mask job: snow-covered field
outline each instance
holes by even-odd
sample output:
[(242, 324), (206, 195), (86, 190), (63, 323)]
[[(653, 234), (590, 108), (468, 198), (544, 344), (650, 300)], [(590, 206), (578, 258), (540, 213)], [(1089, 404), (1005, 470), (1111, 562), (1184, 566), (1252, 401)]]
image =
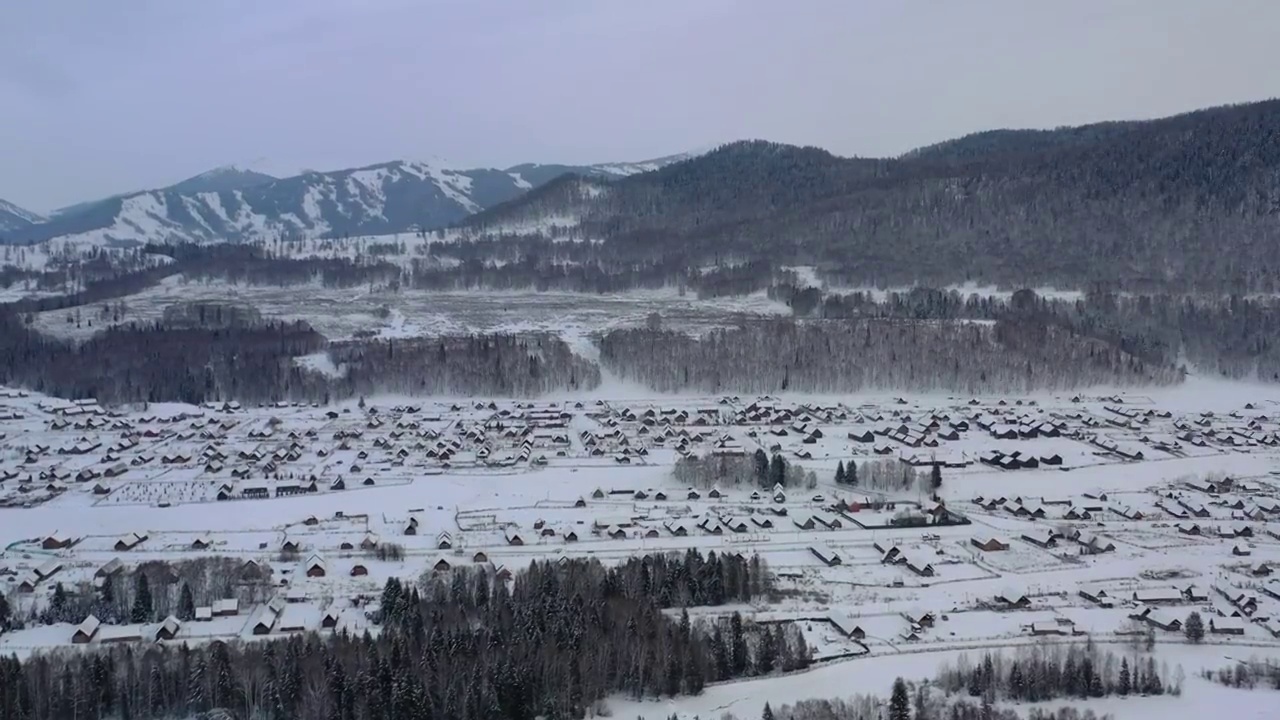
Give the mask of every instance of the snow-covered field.
[[(4, 389), (0, 397), (0, 586), (21, 613), (45, 603), (56, 582), (75, 587), (117, 557), (126, 564), (216, 555), (270, 565), (299, 602), (289, 622), (318, 629), (324, 608), (338, 608), (345, 628), (368, 623), (350, 599), (377, 592), (393, 574), (411, 580), (440, 563), (520, 568), (534, 558), (591, 556), (610, 563), (640, 554), (690, 549), (761, 554), (775, 575), (781, 600), (752, 607), (698, 609), (698, 618), (739, 609), (749, 621), (799, 623), (821, 661), (807, 673), (711, 686), (702, 696), (669, 703), (615, 701), (615, 715), (664, 717), (674, 712), (754, 717), (762, 704), (861, 692), (886, 693), (894, 676), (925, 677), (960, 652), (1047, 642), (1125, 643), (1153, 617), (1242, 617), (1242, 635), (1211, 634), (1203, 647), (1186, 646), (1181, 632), (1156, 629), (1158, 657), (1184, 666), (1188, 688), (1178, 708), (1233, 703), (1245, 718), (1270, 696), (1213, 687), (1193, 677), (1203, 667), (1219, 668), (1230, 658), (1280, 655), (1280, 582), (1271, 581), (1272, 563), (1280, 563), (1280, 390), (1195, 380), (1177, 388), (1139, 393), (1009, 397), (656, 397), (608, 395), (535, 401), (374, 398), (359, 406), (200, 407), (171, 404), (109, 409)], [(691, 493), (671, 472), (680, 455), (755, 453), (776, 452), (818, 475), (817, 487), (766, 488), (728, 484)], [(836, 463), (863, 465), (881, 457), (898, 463), (946, 460), (937, 508), (919, 489), (888, 493), (833, 483)], [(61, 625), (0, 634), (3, 654), (70, 644), (73, 627)], [(186, 624), (178, 638), (251, 637), (251, 607), (236, 618)], [(1172, 699), (1134, 699), (1096, 706), (1129, 718), (1131, 708), (1168, 713)], [(894, 525), (903, 504), (960, 524)], [(1038, 467), (1012, 470), (989, 464), (991, 450), (1036, 459)], [(404, 560), (378, 560), (367, 543), (403, 545)], [(313, 555), (324, 563), (325, 573), (309, 577)]]
[[(331, 340), (342, 340), (361, 332), (387, 338), (446, 334), (544, 331), (557, 333), (571, 342), (587, 333), (620, 327), (643, 325), (651, 313), (659, 313), (666, 327), (694, 332), (732, 324), (737, 316), (789, 314), (788, 307), (760, 293), (745, 297), (701, 300), (672, 291), (639, 291), (622, 294), (583, 294), (563, 292), (500, 292), (369, 291), (367, 287), (345, 289), (278, 287), (189, 282), (178, 275), (125, 299), (125, 311), (118, 322), (150, 322), (160, 319), (167, 305), (197, 301), (254, 305), (268, 319), (305, 320)], [(95, 312), (91, 323), (69, 321), (67, 310), (38, 313), (35, 326), (42, 332), (59, 337), (86, 338), (106, 327)]]

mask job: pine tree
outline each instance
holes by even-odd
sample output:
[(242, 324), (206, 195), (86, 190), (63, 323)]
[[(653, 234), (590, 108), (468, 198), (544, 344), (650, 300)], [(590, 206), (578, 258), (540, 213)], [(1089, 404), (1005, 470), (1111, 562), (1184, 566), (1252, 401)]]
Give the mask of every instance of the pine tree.
[(192, 713), (202, 712), (208, 709), (206, 692), (205, 665), (203, 654), (197, 654), (195, 661), (191, 664), (191, 670), (187, 680), (187, 712)]
[(7, 629), (11, 615), (11, 609), (7, 600), (3, 594), (0, 594), (0, 631)]
[(785, 462), (780, 454), (774, 454), (770, 462), (769, 471), (769, 480), (768, 485), (771, 487), (780, 485), (785, 487), (786, 483), (786, 469)]
[(54, 591), (51, 597), (48, 612), (53, 622), (65, 622), (71, 619), (66, 617), (67, 593), (62, 583), (58, 582), (55, 586)]
[(195, 615), (195, 609), (193, 595), (189, 585), (184, 583), (181, 590), (178, 610), (177, 615), (178, 619), (184, 621), (190, 621), (194, 619)]
[(736, 612), (731, 616), (730, 625), (730, 669), (733, 677), (740, 677), (746, 674), (750, 660), (748, 655), (741, 614)]
[(1019, 700), (1026, 699), (1026, 690), (1025, 681), (1020, 662), (1014, 659), (1011, 663), (1011, 668), (1009, 672), (1009, 691), (1012, 697)]
[(164, 685), (160, 670), (160, 666), (158, 662), (151, 665), (148, 682), (147, 711), (153, 717), (161, 717), (165, 712), (166, 707), (164, 695)]
[(941, 487), (943, 480), (941, 466), (935, 463), (932, 467), (930, 475), (930, 485), (932, 490), (936, 491)]
[(901, 676), (894, 681), (889, 708), (889, 720), (910, 720), (911, 710), (909, 693), (905, 682)]
[(1187, 639), (1193, 643), (1201, 643), (1205, 634), (1204, 624), (1201, 615), (1196, 611), (1192, 611), (1187, 617), (1184, 627), (1184, 632)]
[(1162, 695), (1164, 692), (1163, 684), (1156, 666), (1154, 656), (1147, 659), (1148, 665), (1147, 672), (1149, 687), (1148, 692), (1153, 695)]
[(798, 632), (795, 635), (795, 669), (806, 669), (812, 664), (813, 656), (812, 650), (808, 645), (802, 633)]
[(1063, 666), (1062, 677), (1062, 686), (1063, 692), (1066, 696), (1073, 697), (1079, 694), (1080, 690), (1079, 679), (1079, 668), (1076, 659), (1074, 648), (1068, 650), (1066, 659)]
[(108, 622), (113, 619), (115, 602), (115, 587), (114, 589), (115, 573), (105, 575), (102, 579), (102, 583), (98, 590), (99, 600), (97, 609), (94, 614), (101, 620)]
[(758, 482), (763, 485), (768, 478), (770, 467), (769, 457), (763, 449), (757, 449), (754, 455), (755, 476)]
[(838, 485), (843, 485), (845, 482), (845, 467), (843, 461), (840, 461), (835, 471), (834, 482)]
[(1092, 697), (1103, 697), (1106, 693), (1101, 673), (1093, 672), (1090, 679), (1089, 694)]
[(1122, 659), (1119, 673), (1119, 677), (1117, 691), (1120, 696), (1128, 696), (1132, 690), (1132, 680), (1129, 666), (1126, 658)]
[[(774, 670), (778, 654), (778, 636), (766, 627), (761, 634), (757, 652), (757, 669), (760, 674), (769, 674)], [(780, 626), (777, 632), (781, 632)]]
[(775, 720), (773, 712), (770, 705), (766, 700), (762, 713), (762, 720)]
[(131, 622), (136, 623), (151, 622), (153, 613), (152, 599), (149, 582), (145, 573), (139, 571), (136, 575), (136, 583), (134, 601), (131, 608), (130, 617)]
[(723, 634), (718, 624), (717, 624), (713, 632), (712, 643), (712, 651), (714, 666), (716, 680), (724, 680), (730, 678), (730, 665), (729, 654)]
[(857, 486), (858, 484), (857, 466), (853, 460), (851, 460), (846, 469), (845, 481), (847, 485), (853, 486)]

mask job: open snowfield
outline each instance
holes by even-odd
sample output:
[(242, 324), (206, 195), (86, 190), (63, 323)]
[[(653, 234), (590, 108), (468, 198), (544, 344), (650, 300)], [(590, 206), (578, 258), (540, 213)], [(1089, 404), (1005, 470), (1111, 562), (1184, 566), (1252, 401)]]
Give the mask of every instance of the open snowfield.
[[(349, 339), (358, 333), (387, 338), (479, 333), (555, 332), (571, 342), (587, 333), (643, 324), (652, 312), (661, 314), (664, 326), (693, 333), (733, 324), (738, 317), (788, 314), (788, 307), (760, 293), (752, 296), (700, 300), (694, 295), (683, 296), (675, 291), (638, 291), (614, 295), (559, 292), (501, 292), (371, 291), (366, 287), (344, 289), (283, 287), (191, 282), (176, 275), (140, 293), (122, 298), (127, 310), (118, 323), (158, 321), (167, 307), (180, 302), (246, 303), (257, 308), (266, 319), (305, 320), (331, 340)], [(57, 337), (86, 338), (106, 327), (90, 307), (82, 319), (92, 319), (92, 324), (69, 322), (66, 310), (39, 313), (34, 324), (40, 331)]]
[[(1229, 700), (1244, 718), (1270, 701), (1268, 691), (1227, 691), (1193, 677), (1201, 667), (1221, 667), (1227, 657), (1280, 656), (1280, 584), (1270, 574), (1280, 559), (1280, 389), (1195, 380), (1172, 390), (1013, 397), (648, 397), (625, 393), (542, 400), (370, 398), (367, 405), (249, 407), (164, 405), (109, 409), (0, 388), (0, 587), (23, 614), (46, 603), (54, 585), (88, 583), (106, 564), (218, 556), (268, 565), (298, 606), (268, 637), (288, 626), (317, 630), (326, 607), (342, 615), (340, 626), (358, 630), (368, 622), (352, 600), (374, 595), (391, 575), (412, 580), (434, 568), (479, 564), (516, 571), (534, 558), (595, 557), (608, 564), (641, 554), (689, 549), (761, 555), (777, 578), (778, 601), (750, 607), (696, 609), (699, 622), (739, 609), (749, 621), (799, 623), (820, 661), (807, 673), (724, 684), (673, 704), (615, 700), (615, 716), (665, 717), (673, 711), (754, 718), (761, 704), (863, 692), (886, 693), (894, 676), (925, 677), (960, 652), (1047, 642), (1128, 643), (1155, 615), (1244, 618), (1242, 635), (1211, 634), (1204, 647), (1189, 647), (1178, 630), (1155, 629), (1158, 658), (1184, 666), (1188, 689), (1177, 708), (1206, 708)], [(680, 455), (752, 454), (759, 448), (816, 472), (817, 487), (786, 487), (782, 497), (749, 483), (691, 490), (671, 472)], [(900, 464), (945, 461), (939, 509), (918, 489), (885, 492), (833, 483), (835, 465), (885, 459)], [(0, 634), (0, 653), (69, 645), (74, 627), (61, 624)], [(253, 638), (254, 608), (237, 616), (186, 624), (178, 639)], [(1123, 718), (1168, 712), (1172, 699), (1131, 699), (1096, 705)], [(1037, 467), (1006, 469), (992, 462), (992, 450), (1036, 461)], [(904, 505), (927, 514), (923, 528), (896, 524)], [(373, 545), (402, 545), (403, 560), (378, 559)]]
[[(886, 656), (869, 656), (838, 661), (798, 674), (725, 683), (708, 687), (702, 695), (666, 701), (636, 701), (618, 697), (609, 703), (614, 717), (659, 720), (673, 715), (714, 719), (727, 712), (743, 719), (759, 717), (766, 701), (774, 707), (812, 698), (844, 698), (859, 694), (874, 694), (885, 698), (895, 678), (932, 679), (939, 664), (952, 663), (966, 653), (971, 660), (981, 654), (977, 651), (953, 651)], [(1174, 719), (1222, 716), (1242, 720), (1271, 720), (1276, 717), (1274, 691), (1233, 689), (1214, 684), (1195, 675), (1201, 668), (1218, 669), (1240, 659), (1276, 657), (1275, 651), (1238, 650), (1216, 645), (1204, 646), (1171, 645), (1159, 647), (1159, 657), (1173, 666), (1181, 665), (1187, 677), (1182, 696), (1112, 698), (1008, 704), (1023, 713), (1032, 707), (1053, 709), (1067, 705), (1081, 709), (1090, 708), (1099, 714), (1112, 713), (1117, 720)]]

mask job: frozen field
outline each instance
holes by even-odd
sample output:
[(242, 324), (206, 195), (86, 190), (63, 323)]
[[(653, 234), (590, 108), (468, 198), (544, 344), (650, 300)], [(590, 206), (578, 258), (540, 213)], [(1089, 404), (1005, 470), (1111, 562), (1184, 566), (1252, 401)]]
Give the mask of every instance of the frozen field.
[[(820, 662), (807, 674), (727, 684), (675, 705), (618, 701), (614, 712), (657, 717), (676, 711), (758, 713), (737, 703), (763, 698), (777, 703), (841, 692), (886, 692), (893, 675), (930, 676), (938, 662), (959, 652), (1040, 642), (1126, 643), (1156, 616), (1242, 617), (1241, 634), (1210, 634), (1203, 649), (1187, 647), (1180, 631), (1155, 629), (1158, 656), (1184, 664), (1187, 676), (1228, 656), (1280, 655), (1280, 581), (1272, 580), (1273, 564), (1280, 564), (1280, 391), (1197, 381), (1151, 394), (1012, 397), (583, 397), (535, 401), (372, 398), (367, 405), (242, 407), (165, 405), (111, 409), (0, 389), (0, 587), (23, 614), (46, 603), (56, 583), (76, 587), (118, 559), (124, 566), (216, 556), (268, 566), (294, 604), (289, 626), (320, 630), (324, 610), (334, 610), (340, 627), (358, 630), (368, 625), (357, 599), (377, 594), (387, 578), (473, 565), (514, 571), (535, 558), (595, 557), (607, 563), (665, 550), (760, 554), (776, 577), (777, 601), (752, 607), (696, 609), (698, 619), (738, 609), (751, 621), (799, 623)], [(747, 483), (691, 488), (673, 477), (680, 456), (752, 455), (761, 449), (816, 473), (817, 486), (775, 489)], [(884, 491), (833, 483), (836, 464), (915, 464), (925, 477), (932, 462), (945, 462), (938, 506), (920, 489)], [(252, 638), (252, 609), (184, 627), (180, 639)], [(0, 653), (71, 644), (72, 625), (35, 627), (0, 636)], [(1231, 692), (1189, 678), (1185, 702), (1211, 704)], [(900, 524), (903, 506), (925, 519), (923, 527)], [(379, 558), (375, 547), (403, 547), (403, 558)], [(858, 685), (831, 681), (854, 675)]]
[[(119, 323), (157, 321), (167, 307), (175, 303), (200, 301), (254, 305), (266, 319), (305, 320), (331, 340), (348, 339), (359, 333), (383, 337), (405, 337), (448, 334), (545, 331), (557, 333), (571, 342), (587, 333), (643, 324), (652, 313), (659, 313), (666, 327), (694, 332), (733, 324), (738, 317), (789, 313), (788, 307), (761, 294), (751, 296), (701, 300), (672, 291), (639, 291), (618, 295), (553, 292), (443, 292), (407, 290), (370, 292), (367, 287), (343, 289), (237, 285), (221, 282), (197, 283), (175, 275), (152, 288), (123, 299), (126, 310)], [(104, 320), (91, 308), (84, 308), (79, 328), (64, 310), (37, 314), (36, 325), (41, 331), (59, 337), (86, 338), (112, 322), (110, 318)]]

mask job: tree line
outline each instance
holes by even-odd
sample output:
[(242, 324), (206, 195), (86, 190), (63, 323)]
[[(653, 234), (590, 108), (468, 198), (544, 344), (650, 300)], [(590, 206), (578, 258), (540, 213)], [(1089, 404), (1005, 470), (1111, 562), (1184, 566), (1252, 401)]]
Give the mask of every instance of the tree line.
[[(381, 632), (294, 635), (265, 641), (99, 647), (86, 652), (58, 651), (0, 659), (0, 719), (114, 717), (143, 719), (188, 716), (221, 708), (243, 718), (530, 720), (536, 717), (582, 717), (610, 693), (655, 697), (700, 692), (707, 682), (805, 667), (810, 655), (797, 629), (751, 625), (735, 614), (722, 621), (694, 622), (686, 611), (674, 617), (662, 611), (659, 587), (643, 588), (644, 559), (636, 566), (611, 571), (594, 560), (534, 561), (508, 584), (487, 573), (462, 571), (412, 586), (389, 580), (380, 598)], [(697, 571), (710, 584), (710, 566), (749, 572), (752, 560), (711, 555), (647, 562), (651, 572)], [(711, 604), (718, 598), (713, 591), (695, 595)], [(735, 592), (753, 592), (750, 579)]]
[(735, 487), (746, 485), (768, 490), (778, 486), (785, 488), (810, 489), (816, 487), (816, 476), (812, 471), (790, 462), (779, 453), (768, 454), (762, 449), (758, 449), (753, 453), (693, 453), (679, 457), (672, 470), (673, 477), (678, 483), (691, 487), (706, 490), (716, 487)]
[(601, 364), (625, 379), (640, 382), (657, 391), (697, 390), (703, 392), (851, 392), (873, 388), (940, 389), (967, 392), (1011, 392), (1063, 388), (1094, 384), (1169, 384), (1182, 379), (1174, 368), (1149, 364), (1104, 343), (1049, 326), (1010, 321), (993, 324), (904, 322), (875, 320), (801, 322), (778, 320), (754, 322), (734, 329), (718, 329), (700, 337), (669, 331), (636, 328), (612, 330), (601, 338)]
[(1180, 694), (1182, 684), (1181, 667), (1172, 678), (1166, 664), (1158, 664), (1153, 656), (1134, 655), (1133, 659), (1108, 651), (1101, 651), (1091, 642), (1081, 644), (1036, 646), (1009, 656), (999, 653), (985, 653), (979, 662), (971, 665), (963, 657), (954, 665), (943, 666), (937, 677), (938, 686), (951, 693), (967, 693), (970, 697), (1035, 702), (1065, 698), (1095, 698), (1108, 696)]
[(93, 584), (83, 583), (67, 586), (60, 582), (55, 584), (49, 603), (43, 606), (30, 605), (25, 615), (11, 617), (10, 622), (14, 628), (61, 623), (78, 624), (91, 614), (106, 624), (148, 623), (160, 622), (171, 614), (183, 621), (194, 618), (194, 607), (211, 605), (215, 600), (236, 599), (243, 607), (269, 600), (274, 587), (269, 566), (257, 563), (246, 565), (243, 561), (223, 556), (208, 556), (173, 563), (166, 561), (148, 561), (132, 567), (122, 567), (101, 577)]

